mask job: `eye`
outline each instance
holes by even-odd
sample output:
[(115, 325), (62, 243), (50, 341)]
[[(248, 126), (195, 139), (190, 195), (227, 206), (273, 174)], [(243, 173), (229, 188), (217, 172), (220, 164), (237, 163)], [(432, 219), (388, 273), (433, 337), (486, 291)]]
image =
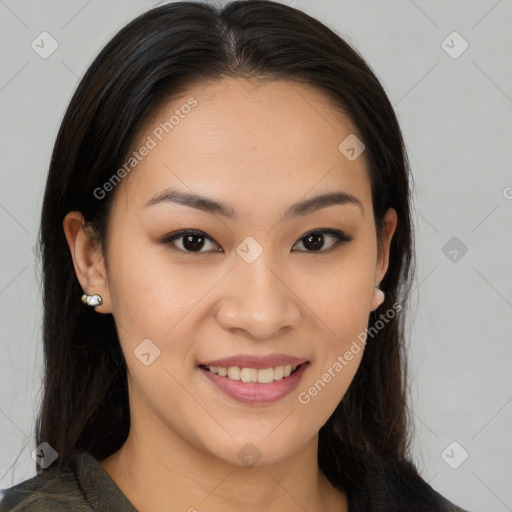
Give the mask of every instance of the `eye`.
[[(302, 243), (306, 250), (301, 252), (330, 252), (343, 243), (348, 242), (353, 240), (353, 238), (342, 231), (330, 229), (324, 229), (322, 230), (317, 230), (307, 233), (300, 239), (298, 243)], [(323, 249), (326, 236), (335, 240), (327, 249)]]
[[(307, 249), (299, 252), (329, 252), (341, 244), (353, 240), (353, 238), (342, 231), (330, 229), (312, 231), (302, 236), (299, 240), (292, 248), (292, 250), (296, 247), (299, 242)], [(172, 233), (161, 240), (163, 244), (171, 244), (175, 246), (177, 250), (184, 252), (208, 252), (208, 249), (202, 250), (209, 242), (219, 248), (218, 244), (209, 236), (204, 232), (196, 230), (183, 230), (175, 233)], [(334, 241), (326, 250), (324, 247), (326, 237), (330, 237)], [(212, 249), (216, 252), (222, 252), (222, 249)]]
[[(165, 245), (170, 243), (176, 246), (178, 250), (185, 252), (208, 252), (208, 250), (203, 251), (201, 250), (207, 242), (211, 242), (218, 246), (213, 239), (201, 231), (193, 230), (183, 230), (166, 236), (162, 241)], [(216, 250), (216, 252), (222, 252), (222, 250)], [(174, 241), (180, 242), (179, 244)]]

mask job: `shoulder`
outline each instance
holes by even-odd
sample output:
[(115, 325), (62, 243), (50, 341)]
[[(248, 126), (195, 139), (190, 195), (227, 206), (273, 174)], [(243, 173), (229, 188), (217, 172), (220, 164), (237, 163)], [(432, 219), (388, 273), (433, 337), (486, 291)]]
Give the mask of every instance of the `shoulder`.
[(468, 512), (449, 501), (429, 485), (418, 473), (412, 462), (405, 460), (397, 461), (386, 458), (373, 453), (367, 453), (359, 457), (358, 465), (359, 469), (355, 485), (351, 487), (352, 508), (353, 512), (393, 510), (395, 512), (403, 511), (428, 512)]
[(72, 493), (66, 494), (53, 489), (51, 485), (45, 486), (27, 487), (23, 481), (21, 484), (7, 489), (3, 489), (0, 504), (0, 512), (23, 512), (27, 511), (50, 512), (69, 512), (73, 511), (86, 512), (93, 510), (84, 500), (82, 496)]
[(0, 497), (0, 512), (20, 512), (25, 511), (50, 512), (89, 512), (95, 510), (114, 512), (137, 512), (135, 508), (104, 469), (96, 458), (85, 451), (72, 455), (66, 468), (56, 467), (41, 471), (36, 476), (7, 489), (2, 490), (3, 497)]
[[(434, 495), (440, 505), (442, 512), (468, 512), (468, 511), (459, 507), (448, 500), (441, 495), (436, 491), (429, 486), (428, 486), (431, 491)], [(429, 485), (426, 482), (425, 485)]]
[(50, 471), (44, 470), (31, 478), (6, 489), (1, 490), (0, 512), (18, 512), (30, 510), (58, 512), (71, 511), (89, 512), (93, 509), (88, 506), (83, 496), (74, 471), (54, 469)]

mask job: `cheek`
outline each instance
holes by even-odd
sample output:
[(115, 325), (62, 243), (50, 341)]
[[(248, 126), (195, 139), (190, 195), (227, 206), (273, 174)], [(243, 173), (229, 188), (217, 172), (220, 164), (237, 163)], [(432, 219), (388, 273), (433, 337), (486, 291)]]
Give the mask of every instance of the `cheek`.
[(327, 345), (333, 349), (342, 349), (352, 337), (356, 336), (367, 327), (370, 310), (370, 302), (374, 289), (375, 259), (372, 253), (364, 249), (353, 247), (336, 259), (335, 263), (311, 265), (304, 277), (297, 281), (300, 285), (299, 296), (303, 299), (306, 306), (313, 312), (319, 327), (326, 335)]
[(314, 362), (311, 366), (308, 378), (304, 380), (297, 392), (297, 400), (305, 414), (315, 418), (320, 426), (326, 422), (344, 396), (358, 370), (365, 348), (365, 330), (368, 326), (370, 293), (373, 288), (372, 280), (367, 271), (347, 272), (340, 271), (336, 278), (314, 287), (316, 296), (310, 292), (308, 299), (317, 315), (315, 330)]
[(326, 348), (322, 356), (310, 369), (310, 373), (297, 390), (296, 394), (297, 406), (297, 414), (302, 416), (308, 426), (313, 422), (317, 431), (330, 417), (346, 393), (359, 367), (364, 351), (364, 345), (357, 341), (348, 341), (338, 338), (338, 343)]
[(308, 377), (302, 385), (297, 398), (299, 403), (308, 408), (310, 412), (327, 420), (345, 394), (359, 367), (365, 349), (365, 331), (368, 326), (371, 298), (374, 288), (375, 258), (370, 241), (353, 246), (341, 255), (334, 265), (325, 268), (313, 267), (307, 279), (303, 281), (301, 296), (307, 297), (307, 305), (313, 312), (315, 341), (318, 345), (314, 350), (315, 362)]
[(109, 275), (109, 283), (115, 319), (125, 326), (127, 331), (148, 337), (153, 336), (158, 337), (171, 329), (194, 305), (202, 294), (206, 293), (206, 285), (200, 277), (200, 272), (192, 272), (171, 264), (171, 257), (163, 250), (148, 242), (144, 245), (139, 244), (136, 250), (131, 250), (126, 246), (112, 247), (115, 262)]

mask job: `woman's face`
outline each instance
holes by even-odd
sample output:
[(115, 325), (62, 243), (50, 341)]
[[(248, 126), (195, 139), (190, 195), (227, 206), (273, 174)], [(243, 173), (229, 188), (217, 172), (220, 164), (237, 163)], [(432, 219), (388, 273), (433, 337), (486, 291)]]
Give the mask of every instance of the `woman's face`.
[[(375, 309), (374, 287), (385, 275), (390, 240), (397, 222), (394, 210), (388, 210), (384, 251), (378, 255), (370, 186), (364, 151), (356, 158), (361, 146), (354, 146), (355, 126), (322, 93), (294, 82), (277, 81), (260, 85), (240, 79), (228, 79), (193, 87), (164, 105), (145, 125), (134, 144), (137, 162), (116, 187), (109, 227), (105, 283), (90, 290), (103, 296), (104, 305), (96, 311), (114, 315), (128, 370), (132, 431), (163, 448), (177, 440), (233, 464), (270, 463), (286, 459), (312, 441), (343, 397), (358, 368), (363, 353), (352, 344), (367, 327), (370, 310)], [(326, 194), (349, 194), (353, 200), (308, 202)], [(296, 373), (288, 374), (300, 362)]]

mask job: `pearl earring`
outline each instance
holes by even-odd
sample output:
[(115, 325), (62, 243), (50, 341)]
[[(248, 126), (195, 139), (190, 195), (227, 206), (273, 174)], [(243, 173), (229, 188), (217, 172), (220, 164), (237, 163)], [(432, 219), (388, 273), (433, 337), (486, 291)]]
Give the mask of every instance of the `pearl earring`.
[(376, 286), (374, 290), (374, 294), (372, 298), (371, 305), (373, 310), (377, 309), (384, 301), (385, 297), (385, 293), (379, 288)]
[(95, 308), (102, 305), (103, 302), (101, 296), (96, 294), (94, 295), (89, 295), (84, 293), (81, 298), (82, 302), (86, 305)]

